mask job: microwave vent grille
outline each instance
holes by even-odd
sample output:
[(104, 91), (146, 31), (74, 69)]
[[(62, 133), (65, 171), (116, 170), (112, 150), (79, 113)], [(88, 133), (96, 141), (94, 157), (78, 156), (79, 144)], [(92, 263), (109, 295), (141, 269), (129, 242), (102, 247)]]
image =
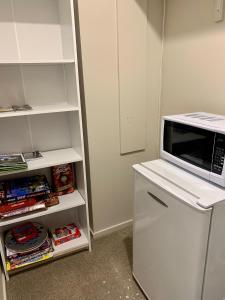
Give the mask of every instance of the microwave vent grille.
[(207, 115), (205, 114), (196, 113), (192, 113), (190, 114), (186, 114), (185, 117), (197, 119), (206, 121), (210, 122), (214, 122), (223, 121), (225, 120), (225, 118), (220, 117), (216, 116)]

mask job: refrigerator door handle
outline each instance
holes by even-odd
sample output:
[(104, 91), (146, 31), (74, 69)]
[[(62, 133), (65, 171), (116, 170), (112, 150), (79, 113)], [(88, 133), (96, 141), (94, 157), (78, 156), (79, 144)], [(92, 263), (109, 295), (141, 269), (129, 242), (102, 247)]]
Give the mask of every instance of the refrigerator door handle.
[(168, 208), (168, 205), (160, 199), (151, 193), (152, 192), (147, 191), (147, 194), (150, 196), (156, 201), (163, 206), (167, 208)]

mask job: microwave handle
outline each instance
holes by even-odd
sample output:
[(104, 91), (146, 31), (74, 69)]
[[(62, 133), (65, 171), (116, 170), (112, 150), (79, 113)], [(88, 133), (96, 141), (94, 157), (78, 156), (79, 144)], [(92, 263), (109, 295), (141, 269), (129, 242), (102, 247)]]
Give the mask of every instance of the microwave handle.
[(151, 192), (147, 191), (147, 194), (151, 197), (157, 202), (161, 205), (167, 208), (168, 208), (168, 205), (160, 199), (153, 194)]

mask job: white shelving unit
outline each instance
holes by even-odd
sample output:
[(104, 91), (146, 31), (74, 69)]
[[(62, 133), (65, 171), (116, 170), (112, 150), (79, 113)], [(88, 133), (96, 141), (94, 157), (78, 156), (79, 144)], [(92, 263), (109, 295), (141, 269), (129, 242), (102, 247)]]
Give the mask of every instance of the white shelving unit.
[(64, 225), (74, 221), (81, 229), (81, 237), (65, 244), (54, 248), (53, 259), (69, 253), (75, 252), (85, 248), (91, 250), (89, 227), (85, 161), (78, 70), (73, 0), (0, 0), (0, 33), (2, 40), (0, 51), (0, 106), (5, 106), (28, 104), (32, 106), (31, 111), (10, 112), (0, 113), (0, 153), (23, 153), (37, 150), (41, 151), (43, 158), (28, 162), (28, 170), (0, 174), (1, 180), (38, 174), (45, 174), (51, 183), (50, 167), (67, 163), (73, 163), (75, 168), (77, 189), (74, 193), (62, 196), (58, 205), (51, 207), (46, 210), (8, 219), (0, 220), (0, 251), (5, 278), (9, 279), (10, 272), (7, 272), (4, 242), (4, 232), (14, 226), (28, 220), (40, 222), (49, 228)]

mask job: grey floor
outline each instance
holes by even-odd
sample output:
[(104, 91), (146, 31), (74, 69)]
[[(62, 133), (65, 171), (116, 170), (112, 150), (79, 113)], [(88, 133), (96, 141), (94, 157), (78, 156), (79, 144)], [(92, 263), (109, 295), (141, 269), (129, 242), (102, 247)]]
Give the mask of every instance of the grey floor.
[(92, 244), (93, 248), (93, 252), (84, 251), (80, 253), (66, 257), (48, 264), (43, 265), (37, 268), (12, 276), (7, 284), (7, 292), (8, 300), (52, 300), (50, 299), (59, 300), (75, 299), (78, 300), (111, 300), (130, 299), (142, 300), (146, 299), (143, 295), (133, 279), (131, 270), (132, 260), (132, 228), (127, 228), (100, 239), (94, 240)]

